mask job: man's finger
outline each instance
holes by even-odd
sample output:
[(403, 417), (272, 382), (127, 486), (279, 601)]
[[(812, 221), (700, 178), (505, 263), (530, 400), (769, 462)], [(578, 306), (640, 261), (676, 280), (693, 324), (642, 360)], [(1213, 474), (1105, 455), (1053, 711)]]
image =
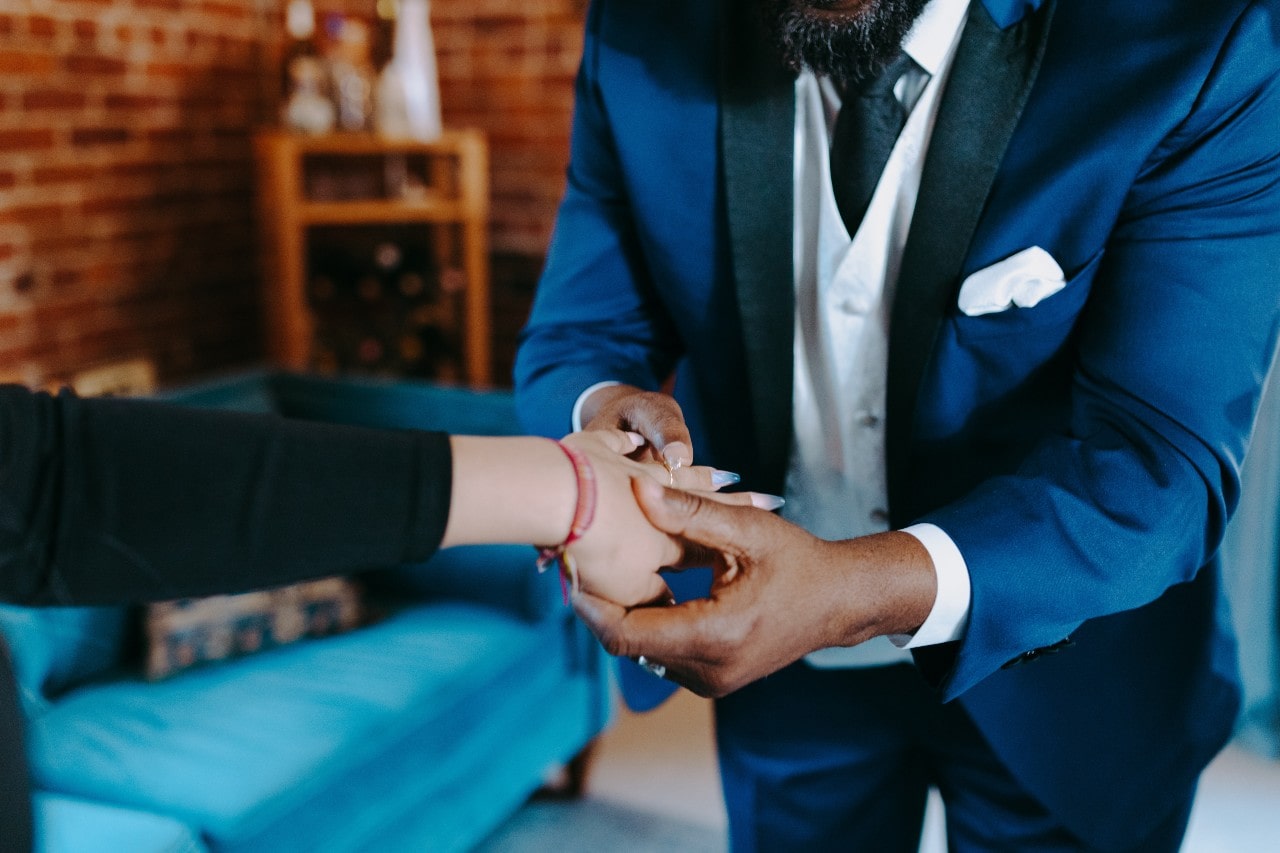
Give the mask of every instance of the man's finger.
[(576, 614), (597, 638), (606, 651), (615, 655), (625, 655), (625, 648), (623, 644), (623, 621), (626, 615), (626, 608), (606, 599), (594, 595), (582, 589), (573, 596), (572, 605)]
[(633, 488), (638, 504), (650, 522), (660, 530), (720, 552), (740, 552), (744, 539), (753, 538), (758, 525), (767, 521), (771, 516), (752, 507), (730, 505), (726, 503), (704, 498), (690, 492), (668, 489), (647, 480), (633, 480)]
[(662, 394), (649, 392), (630, 396), (621, 401), (621, 413), (624, 424), (644, 436), (669, 468), (692, 465), (693, 461), (692, 441), (679, 406), (672, 397)]
[(704, 642), (703, 623), (706, 601), (699, 599), (671, 606), (626, 608), (584, 591), (573, 597), (574, 610), (610, 654), (632, 658), (642, 655), (661, 663), (675, 663), (696, 657)]

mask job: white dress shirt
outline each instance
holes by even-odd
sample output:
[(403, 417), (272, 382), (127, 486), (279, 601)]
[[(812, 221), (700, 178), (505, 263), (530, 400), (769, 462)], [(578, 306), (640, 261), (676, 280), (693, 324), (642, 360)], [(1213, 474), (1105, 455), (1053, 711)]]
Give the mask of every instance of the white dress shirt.
[[(931, 0), (902, 46), (917, 65), (899, 79), (893, 91), (908, 112), (907, 122), (889, 158), (860, 227), (852, 239), (840, 215), (832, 189), (829, 158), (831, 134), (840, 108), (840, 96), (831, 81), (804, 71), (796, 81), (794, 259), (796, 302), (794, 349), (793, 444), (787, 480), (784, 516), (823, 538), (839, 540), (888, 530), (884, 427), (889, 321), (895, 286), (920, 184), (925, 154), (968, 7), (968, 0)], [(928, 549), (937, 573), (938, 591), (932, 613), (913, 637), (878, 638), (853, 648), (824, 649), (806, 658), (815, 666), (860, 666), (886, 664), (910, 659), (905, 649), (959, 638), (967, 622), (970, 594), (967, 567), (951, 539), (932, 524), (906, 528)]]
[[(885, 387), (890, 306), (939, 102), (964, 23), (969, 0), (931, 0), (902, 46), (918, 67), (901, 77), (893, 90), (910, 114), (891, 154), (857, 234), (851, 238), (836, 207), (829, 166), (830, 137), (841, 102), (833, 83), (806, 71), (796, 81), (794, 202), (794, 260), (796, 299), (793, 416), (794, 440), (786, 484), (784, 516), (824, 539), (845, 539), (888, 530), (884, 440)], [(906, 649), (958, 639), (967, 624), (970, 599), (969, 575), (961, 553), (947, 534), (932, 524), (907, 527), (931, 555), (937, 575), (937, 594), (931, 614), (913, 636), (877, 638), (856, 647), (824, 649), (805, 658), (815, 666), (870, 666), (910, 660)], [(617, 382), (600, 382), (583, 391), (572, 412), (572, 429), (580, 429), (582, 404), (594, 391)]]

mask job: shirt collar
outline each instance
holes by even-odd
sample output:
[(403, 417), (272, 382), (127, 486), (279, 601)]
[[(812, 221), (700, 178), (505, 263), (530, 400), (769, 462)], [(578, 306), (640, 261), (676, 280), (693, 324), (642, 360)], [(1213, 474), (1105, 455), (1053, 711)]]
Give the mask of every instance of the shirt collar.
[(903, 51), (931, 76), (935, 76), (942, 67), (966, 19), (969, 0), (931, 0), (913, 26), (903, 43)]

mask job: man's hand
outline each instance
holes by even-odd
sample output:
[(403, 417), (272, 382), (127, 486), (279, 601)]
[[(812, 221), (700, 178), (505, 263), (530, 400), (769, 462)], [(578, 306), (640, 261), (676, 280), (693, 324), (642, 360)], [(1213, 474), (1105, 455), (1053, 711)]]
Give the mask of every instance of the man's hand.
[(646, 454), (654, 461), (662, 462), (668, 469), (691, 466), (693, 459), (692, 441), (679, 406), (673, 398), (666, 394), (645, 391), (630, 385), (618, 385), (600, 388), (584, 401), (581, 417), (584, 430), (617, 429), (639, 433), (647, 442)]
[(841, 542), (824, 541), (769, 513), (745, 506), (729, 506), (639, 480), (633, 483), (638, 504), (655, 527), (675, 536), (686, 544), (681, 566), (713, 564), (716, 574), (710, 597), (668, 607), (625, 608), (584, 592), (575, 598), (575, 610), (611, 654), (645, 659), (666, 667), (666, 676), (701, 695), (720, 697), (771, 673), (822, 647), (854, 645), (882, 634), (912, 634), (931, 611), (937, 586), (928, 551), (910, 534), (892, 532)]

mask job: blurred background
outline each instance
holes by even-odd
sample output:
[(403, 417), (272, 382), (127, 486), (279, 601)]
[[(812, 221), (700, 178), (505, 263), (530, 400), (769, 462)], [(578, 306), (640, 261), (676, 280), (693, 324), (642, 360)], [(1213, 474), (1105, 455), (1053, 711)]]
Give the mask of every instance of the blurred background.
[[(162, 383), (264, 360), (267, 350), (257, 194), (262, 175), (254, 165), (254, 132), (279, 125), (288, 96), (289, 60), (300, 53), (338, 54), (346, 23), (363, 26), (370, 73), (376, 75), (393, 50), (395, 5), (367, 0), (317, 0), (311, 8), (314, 30), (299, 39), (289, 35), (285, 0), (4, 0), (0, 5), (0, 361), (6, 371), (38, 385), (126, 353), (153, 359)], [(574, 74), (580, 53), (585, 0), (434, 0), (430, 5), (444, 124), (483, 131), (489, 147), (490, 206), (485, 249), (491, 264), (493, 378), (507, 382), (515, 332), (523, 321), (564, 181)], [(371, 252), (381, 240), (357, 228), (349, 251), (329, 240), (330, 265)], [(374, 359), (373, 369), (399, 369)]]

